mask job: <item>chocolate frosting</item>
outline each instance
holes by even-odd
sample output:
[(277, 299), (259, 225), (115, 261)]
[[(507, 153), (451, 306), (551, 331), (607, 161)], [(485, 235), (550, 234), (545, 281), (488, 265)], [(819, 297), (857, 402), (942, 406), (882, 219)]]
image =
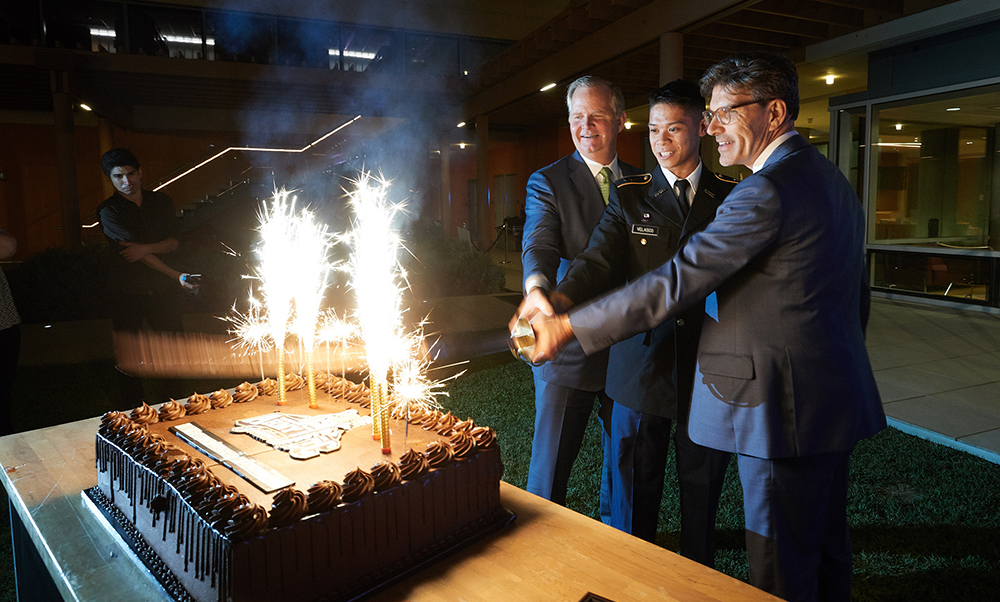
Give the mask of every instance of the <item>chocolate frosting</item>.
[(159, 418), (163, 421), (171, 421), (176, 420), (186, 415), (185, 407), (175, 400), (171, 399), (171, 400), (162, 404), (159, 410)]
[(452, 429), (453, 432), (460, 432), (471, 433), (475, 425), (471, 418), (466, 420), (457, 422)]
[(444, 465), (453, 458), (454, 452), (450, 444), (439, 441), (433, 441), (427, 445), (425, 453), (432, 468), (437, 468)]
[(401, 470), (399, 466), (390, 461), (383, 461), (372, 467), (371, 473), (374, 480), (374, 490), (377, 492), (384, 491), (401, 483)]
[(256, 387), (247, 382), (244, 382), (234, 388), (233, 400), (237, 403), (243, 403), (251, 401), (258, 397), (259, 393)]
[(159, 418), (157, 411), (150, 406), (145, 402), (143, 402), (142, 406), (133, 409), (131, 413), (131, 420), (139, 424), (150, 424), (158, 422)]
[(235, 486), (224, 484), (220, 481), (216, 479), (205, 493), (201, 500), (198, 504), (196, 509), (206, 520), (211, 518), (218, 505), (224, 500), (235, 498), (239, 495), (239, 491)]
[(430, 464), (428, 458), (422, 453), (410, 449), (401, 456), (399, 462), (402, 478), (406, 480), (412, 480), (417, 478), (428, 472)]
[(471, 433), (476, 440), (477, 448), (484, 449), (493, 447), (497, 445), (497, 437), (495, 432), (491, 427), (476, 426)]
[(122, 413), (117, 411), (112, 411), (105, 414), (102, 418), (102, 422), (99, 428), (99, 432), (107, 438), (115, 442), (126, 432), (134, 428), (134, 423), (126, 416)]
[(286, 375), (285, 380), (285, 391), (291, 391), (301, 389), (305, 383), (305, 379), (299, 374), (293, 372)]
[(437, 430), (437, 426), (442, 416), (442, 413), (436, 410), (428, 410), (422, 418), (419, 423), (425, 430)]
[(271, 396), (277, 393), (278, 389), (277, 382), (270, 378), (266, 378), (256, 385), (259, 394), (262, 395)]
[(232, 395), (225, 389), (220, 389), (210, 394), (210, 400), (212, 409), (221, 409), (226, 407), (233, 403), (234, 399)]
[(438, 433), (444, 436), (450, 435), (452, 433), (455, 426), (458, 422), (457, 418), (449, 412), (441, 416), (437, 424), (434, 428)]
[(344, 479), (342, 499), (346, 503), (351, 503), (365, 497), (373, 492), (374, 486), (374, 478), (368, 473), (358, 468), (346, 475)]
[(211, 512), (211, 518), (212, 526), (217, 529), (224, 532), (228, 523), (233, 517), (236, 510), (241, 507), (251, 503), (245, 495), (237, 493), (234, 495), (225, 495), (221, 496), (217, 499)]
[(475, 452), (476, 446), (476, 442), (471, 434), (464, 432), (454, 432), (450, 438), (450, 443), (453, 449), (455, 457), (459, 458), (463, 458), (468, 456)]
[(188, 402), (185, 406), (186, 415), (195, 415), (203, 413), (212, 408), (210, 398), (202, 394), (194, 393), (188, 398)]
[(269, 520), (269, 527), (277, 527), (292, 524), (302, 518), (305, 514), (308, 507), (306, 495), (302, 492), (291, 487), (287, 487), (277, 492), (273, 500)]
[(342, 498), (343, 489), (339, 483), (329, 480), (321, 480), (308, 489), (308, 510), (312, 513), (316, 513), (325, 512), (332, 509), (338, 505)]
[(235, 509), (232, 516), (223, 528), (224, 533), (232, 539), (237, 540), (244, 540), (259, 534), (265, 530), (268, 524), (268, 512), (262, 507), (249, 501)]

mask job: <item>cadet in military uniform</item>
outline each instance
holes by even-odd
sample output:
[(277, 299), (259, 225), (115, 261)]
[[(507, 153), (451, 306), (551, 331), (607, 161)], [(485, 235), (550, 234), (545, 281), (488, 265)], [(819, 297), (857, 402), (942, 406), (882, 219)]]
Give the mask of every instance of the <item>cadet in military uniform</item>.
[[(652, 542), (655, 538), (663, 487), (672, 420), (676, 420), (675, 447), (681, 506), (681, 554), (708, 566), (714, 566), (714, 534), (716, 510), (730, 454), (700, 446), (689, 440), (687, 426), (698, 341), (706, 306), (701, 303), (648, 331), (618, 343), (611, 348), (606, 391), (615, 402), (611, 422), (611, 525)], [(553, 305), (581, 303), (631, 281), (670, 260), (689, 236), (704, 229), (714, 218), (717, 208), (737, 182), (705, 170), (699, 156), (700, 140), (707, 130), (702, 117), (705, 101), (694, 83), (676, 80), (650, 94), (650, 145), (660, 167), (649, 174), (625, 177), (611, 191), (609, 205), (583, 253), (577, 257), (552, 297)]]

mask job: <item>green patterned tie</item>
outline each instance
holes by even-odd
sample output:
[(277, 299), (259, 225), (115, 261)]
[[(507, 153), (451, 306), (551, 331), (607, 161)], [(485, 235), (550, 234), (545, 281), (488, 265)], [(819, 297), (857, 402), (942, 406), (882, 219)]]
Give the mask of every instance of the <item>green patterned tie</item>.
[(613, 176), (611, 169), (607, 167), (603, 167), (600, 172), (599, 172), (602, 178), (600, 185), (601, 194), (606, 205), (609, 203), (609, 198), (611, 183)]

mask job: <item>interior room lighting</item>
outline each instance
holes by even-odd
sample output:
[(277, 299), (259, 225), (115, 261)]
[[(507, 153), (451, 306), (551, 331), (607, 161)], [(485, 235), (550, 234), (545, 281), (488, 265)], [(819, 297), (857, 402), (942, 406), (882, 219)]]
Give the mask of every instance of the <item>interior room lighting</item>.
[(624, 125), (624, 126), (626, 130), (630, 130), (632, 128), (633, 124), (631, 121), (626, 121), (626, 122)]
[(835, 80), (835, 75), (831, 74), (827, 74), (825, 78), (826, 85), (830, 85), (834, 84)]
[(466, 143), (462, 142), (459, 145), (460, 149), (464, 150), (466, 147)]
[(553, 88), (558, 84), (555, 83), (549, 83), (540, 89), (541, 92), (544, 92)]
[(897, 131), (901, 131), (903, 127), (903, 124), (901, 123), (897, 123), (896, 125), (895, 123), (895, 128)]
[(465, 127), (466, 123), (467, 122), (463, 122), (465, 121), (458, 123), (457, 126), (459, 128)]
[(92, 108), (88, 105), (84, 103), (79, 103), (79, 107), (83, 110), (88, 112), (92, 111)]
[(946, 111), (950, 112), (959, 111), (961, 110), (960, 107), (950, 107), (952, 108), (947, 108)]

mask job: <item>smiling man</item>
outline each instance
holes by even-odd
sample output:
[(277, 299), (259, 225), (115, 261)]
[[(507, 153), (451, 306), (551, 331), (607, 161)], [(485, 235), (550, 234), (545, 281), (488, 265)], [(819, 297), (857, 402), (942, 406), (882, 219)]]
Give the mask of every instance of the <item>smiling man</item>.
[[(576, 152), (532, 174), (528, 181), (526, 200), (526, 221), (523, 238), (523, 289), (527, 299), (543, 299), (564, 276), (573, 258), (586, 248), (591, 233), (604, 211), (613, 181), (623, 176), (638, 173), (638, 169), (619, 161), (616, 152), (617, 138), (625, 124), (624, 99), (619, 89), (603, 79), (587, 76), (571, 83), (567, 90), (568, 122)], [(569, 475), (580, 448), (595, 398), (601, 399), (600, 417), (605, 427), (604, 445), (606, 451), (611, 402), (604, 392), (608, 357), (607, 350), (587, 357), (578, 345), (571, 345), (558, 360), (534, 369), (536, 417), (527, 485), (527, 491), (564, 505)], [(609, 519), (608, 492), (601, 487), (601, 516), (606, 523)]]
[(715, 136), (723, 165), (742, 164), (754, 170), (726, 197), (711, 225), (689, 239), (672, 260), (615, 293), (563, 315), (548, 316), (538, 311), (531, 320), (536, 332), (536, 361), (551, 357), (573, 338), (590, 354), (672, 318), (715, 290), (718, 308), (704, 320), (688, 429), (693, 442), (736, 454), (743, 491), (751, 584), (793, 601), (849, 601), (852, 569), (850, 538), (846, 515), (849, 457), (855, 443), (880, 431), (886, 422), (864, 341), (870, 298), (864, 259), (865, 221), (862, 206), (842, 172), (793, 130), (799, 106), (796, 67), (783, 55), (742, 52), (708, 69), (700, 82), (702, 94), (712, 96), (705, 118), (709, 135)]
[[(714, 535), (716, 510), (730, 454), (693, 444), (687, 434), (687, 421), (698, 340), (705, 307), (700, 302), (671, 319), (611, 347), (606, 391), (614, 400), (610, 432), (611, 526), (650, 541), (655, 539), (664, 484), (672, 421), (676, 419), (675, 450), (681, 505), (681, 554), (709, 566), (714, 566)], [(702, 116), (706, 104), (696, 84), (678, 79), (650, 93), (649, 142), (659, 168), (651, 173), (622, 178), (611, 192), (609, 206), (590, 239), (588, 249), (576, 258), (551, 298), (562, 310), (632, 281), (669, 260), (691, 235), (704, 229), (715, 216), (717, 208), (736, 183), (706, 170), (699, 157), (700, 143), (706, 129)]]

